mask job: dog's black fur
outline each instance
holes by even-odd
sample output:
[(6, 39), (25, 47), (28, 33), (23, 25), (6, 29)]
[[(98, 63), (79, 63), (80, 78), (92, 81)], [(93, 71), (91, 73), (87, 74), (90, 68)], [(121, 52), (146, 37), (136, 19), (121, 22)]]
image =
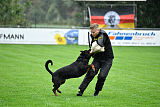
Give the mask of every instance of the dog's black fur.
[(53, 91), (56, 96), (58, 96), (57, 92), (56, 94), (56, 90), (60, 93), (62, 92), (57, 89), (61, 86), (59, 85), (61, 85), (66, 82), (65, 81), (65, 80), (71, 78), (76, 78), (81, 76), (85, 74), (90, 67), (90, 65), (88, 65), (89, 60), (91, 56), (90, 51), (88, 50), (84, 50), (86, 51), (81, 51), (81, 53), (79, 57), (78, 57), (76, 61), (69, 65), (61, 68), (57, 70), (53, 73), (48, 67), (48, 64), (54, 65), (53, 64), (51, 60), (49, 60), (45, 63), (45, 67), (48, 72), (52, 75), (52, 82), (54, 83), (53, 88), (54, 86)]

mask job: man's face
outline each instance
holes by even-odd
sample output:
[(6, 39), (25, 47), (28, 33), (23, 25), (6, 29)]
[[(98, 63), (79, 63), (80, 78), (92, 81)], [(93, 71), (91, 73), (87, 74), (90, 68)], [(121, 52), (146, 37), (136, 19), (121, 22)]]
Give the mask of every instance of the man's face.
[(97, 29), (93, 28), (92, 30), (91, 28), (91, 33), (95, 38), (96, 34), (97, 36), (99, 32), (99, 29)]

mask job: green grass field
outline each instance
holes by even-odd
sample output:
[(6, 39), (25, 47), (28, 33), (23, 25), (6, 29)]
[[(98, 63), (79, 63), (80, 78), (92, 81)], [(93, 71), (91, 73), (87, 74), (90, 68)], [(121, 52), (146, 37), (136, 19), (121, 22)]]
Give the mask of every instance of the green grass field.
[(160, 47), (113, 47), (115, 58), (113, 64), (106, 81), (102, 91), (97, 98), (93, 96), (95, 85), (97, 80), (96, 76), (84, 93), (83, 97), (77, 97), (76, 94), (78, 92), (78, 88), (84, 77), (76, 78), (67, 80), (65, 84), (60, 87), (61, 93), (57, 98), (52, 92), (52, 88), (51, 75), (45, 70), (44, 65), (47, 59), (52, 59), (54, 63), (54, 67), (49, 67), (54, 71), (59, 68), (69, 64), (76, 60), (80, 53), (80, 50), (88, 49), (88, 46), (68, 45), (63, 46), (49, 45), (7, 45), (1, 44), (0, 47), (0, 107), (49, 107), (47, 106), (56, 107), (160, 107)]

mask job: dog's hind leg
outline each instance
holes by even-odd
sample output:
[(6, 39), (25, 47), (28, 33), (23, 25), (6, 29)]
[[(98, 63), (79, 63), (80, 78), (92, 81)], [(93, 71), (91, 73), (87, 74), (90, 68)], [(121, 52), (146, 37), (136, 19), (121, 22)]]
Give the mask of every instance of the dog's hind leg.
[(57, 91), (53, 89), (53, 94), (54, 92), (55, 96), (57, 96), (59, 95), (55, 92)]
[(62, 92), (58, 89), (57, 88), (57, 92), (61, 93)]
[[(65, 83), (66, 80), (62, 80), (61, 83), (61, 85)], [(57, 92), (61, 93), (62, 92), (58, 89), (57, 88)]]
[(62, 80), (61, 83), (61, 85), (65, 83), (66, 80)]
[[(64, 84), (66, 80), (62, 80), (60, 84), (60, 85)], [(61, 93), (62, 92), (58, 89), (57, 88), (57, 92)]]
[(53, 90), (52, 90), (56, 97), (57, 96), (58, 96), (57, 92), (55, 92), (59, 90), (57, 89), (61, 86), (57, 84), (55, 85), (54, 83), (54, 87)]

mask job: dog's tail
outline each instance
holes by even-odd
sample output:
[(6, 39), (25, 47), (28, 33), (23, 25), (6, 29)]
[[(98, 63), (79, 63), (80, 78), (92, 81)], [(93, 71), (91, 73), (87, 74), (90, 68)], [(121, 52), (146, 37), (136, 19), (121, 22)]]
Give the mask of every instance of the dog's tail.
[(45, 67), (48, 72), (52, 75), (54, 73), (48, 68), (48, 64), (54, 65), (52, 64), (54, 63), (50, 60), (49, 60), (45, 63)]

